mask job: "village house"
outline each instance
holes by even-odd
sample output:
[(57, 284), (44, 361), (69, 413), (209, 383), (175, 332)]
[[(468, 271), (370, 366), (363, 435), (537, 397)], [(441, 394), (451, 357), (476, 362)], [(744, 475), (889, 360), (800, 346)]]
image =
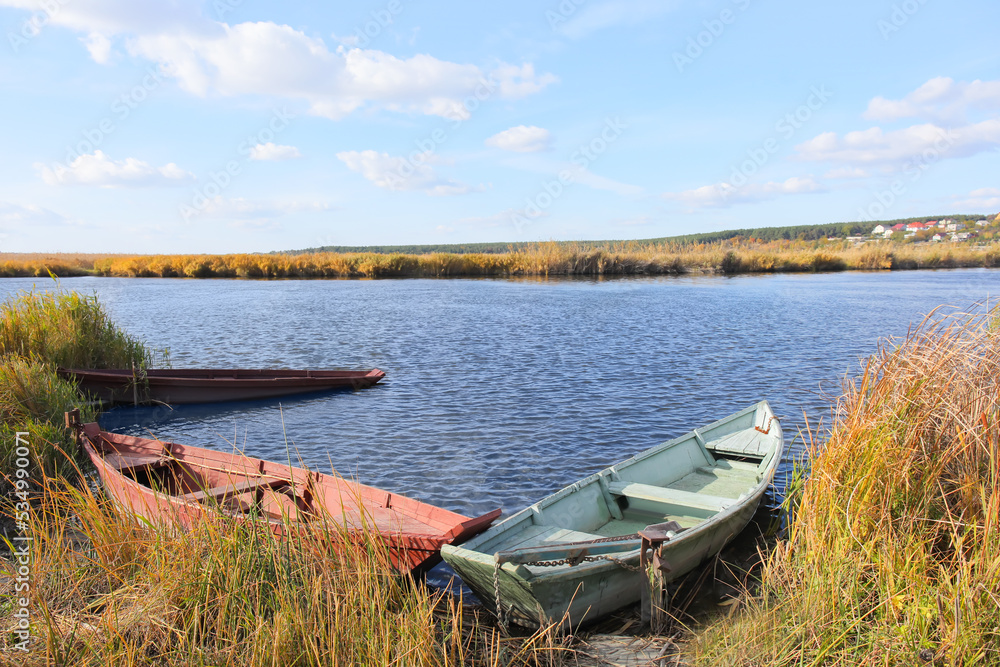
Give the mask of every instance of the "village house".
[(871, 233), (873, 236), (878, 235), (884, 235), (887, 229), (891, 231), (891, 228), (885, 225), (879, 224), (873, 229)]
[(955, 222), (953, 221), (949, 221), (945, 229), (950, 232), (957, 232), (965, 228), (965, 224)]

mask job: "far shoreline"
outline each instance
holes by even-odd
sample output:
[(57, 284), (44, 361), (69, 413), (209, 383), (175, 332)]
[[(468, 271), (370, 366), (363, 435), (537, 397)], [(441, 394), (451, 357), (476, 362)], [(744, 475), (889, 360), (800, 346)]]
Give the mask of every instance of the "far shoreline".
[(667, 243), (645, 246), (612, 245), (598, 248), (554, 242), (540, 243), (501, 253), (435, 253), (419, 254), (362, 252), (354, 253), (317, 252), (292, 254), (132, 255), (0, 253), (0, 277), (81, 277), (231, 279), (269, 280), (292, 279), (588, 277), (637, 276), (720, 276), (792, 273), (837, 273), (847, 271), (887, 271), (1000, 267), (1000, 240), (975, 244), (971, 242), (911, 243), (888, 240), (858, 244), (841, 241), (739, 241), (690, 245)]

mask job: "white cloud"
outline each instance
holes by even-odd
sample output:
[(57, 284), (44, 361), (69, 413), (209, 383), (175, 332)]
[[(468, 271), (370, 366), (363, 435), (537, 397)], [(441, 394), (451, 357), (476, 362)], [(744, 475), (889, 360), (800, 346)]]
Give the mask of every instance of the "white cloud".
[(844, 167), (840, 168), (836, 168), (831, 170), (824, 175), (825, 178), (833, 180), (848, 179), (859, 179), (868, 178), (872, 175), (867, 170), (855, 167)]
[(100, 64), (106, 64), (110, 61), (111, 49), (111, 43), (109, 39), (100, 33), (92, 32), (85, 38), (81, 39), (94, 61)]
[(251, 148), (251, 159), (262, 161), (280, 161), (302, 157), (297, 147), (286, 145), (277, 145), (272, 142), (263, 144), (258, 144)]
[(137, 33), (157, 31), (170, 32), (188, 32), (204, 27), (207, 22), (202, 13), (202, 7), (205, 3), (201, 0), (171, 0), (167, 2), (160, 0), (57, 0), (53, 2), (46, 0), (0, 0), (0, 5), (35, 12), (45, 13), (53, 24), (87, 32), (97, 32), (107, 35), (129, 32)]
[(753, 184), (738, 188), (726, 183), (719, 183), (677, 193), (666, 193), (662, 196), (668, 200), (680, 202), (696, 208), (726, 208), (739, 203), (751, 203), (769, 200), (788, 195), (824, 192), (825, 188), (810, 177), (792, 177), (783, 182), (770, 182), (763, 184)]
[(621, 24), (634, 25), (673, 10), (677, 3), (663, 0), (610, 0), (610, 1), (578, 7), (574, 12), (561, 13), (564, 6), (575, 7), (583, 3), (578, 1), (563, 3), (547, 14), (550, 25), (560, 33), (573, 39), (580, 39), (600, 30)]
[(795, 147), (801, 160), (823, 161), (853, 165), (882, 165), (890, 169), (904, 170), (915, 160), (930, 162), (940, 159), (966, 157), (994, 149), (1000, 145), (1000, 119), (992, 119), (978, 123), (956, 128), (946, 128), (930, 123), (912, 126), (901, 130), (886, 132), (879, 127), (846, 133), (842, 138), (833, 132), (823, 133)]
[(872, 99), (864, 115), (868, 120), (889, 121), (913, 117), (933, 120), (939, 122), (961, 122), (966, 116), (968, 111), (978, 109), (995, 112), (1000, 106), (1000, 81), (987, 81), (957, 82), (947, 77), (938, 77), (928, 81), (900, 100), (890, 100), (880, 96)]
[(640, 186), (620, 182), (594, 173), (576, 164), (565, 165), (566, 170), (571, 174), (573, 182), (579, 183), (598, 190), (610, 191), (622, 196), (630, 196), (628, 197), (640, 196), (644, 193), (644, 189)]
[[(886, 130), (879, 126), (840, 134), (833, 132), (822, 133), (795, 147), (798, 159), (839, 164), (827, 176), (831, 178), (863, 178), (874, 168), (887, 173), (920, 169), (940, 160), (965, 158), (984, 152), (995, 151), (1000, 144), (1000, 81), (957, 82), (948, 77), (938, 77), (928, 81), (900, 100), (890, 100), (880, 96), (872, 99), (863, 117), (874, 120), (893, 121), (905, 118), (919, 118), (922, 122), (894, 130)], [(973, 120), (967, 119), (975, 111), (986, 111)]]
[(464, 194), (483, 188), (473, 188), (465, 184), (439, 177), (431, 165), (435, 160), (433, 153), (429, 152), (419, 154), (420, 159), (412, 161), (403, 157), (396, 157), (370, 150), (364, 151), (347, 151), (338, 153), (337, 157), (351, 169), (379, 187), (393, 191), (422, 191), (431, 196), (448, 196)]
[(141, 187), (167, 185), (175, 185), (194, 179), (194, 175), (172, 163), (157, 168), (135, 158), (129, 158), (119, 161), (114, 161), (99, 149), (92, 154), (80, 155), (67, 166), (59, 164), (49, 167), (42, 164), (35, 164), (45, 182), (50, 185), (80, 184), (111, 188), (116, 187)]
[(218, 196), (209, 200), (207, 204), (202, 211), (203, 215), (214, 218), (252, 220), (267, 220), (284, 216), (290, 213), (329, 210), (329, 205), (319, 202), (281, 202), (248, 200), (244, 198), (225, 198)]
[(1000, 188), (989, 187), (974, 190), (963, 198), (958, 198), (954, 205), (970, 210), (981, 213), (986, 212), (992, 214), (993, 211), (1000, 210)]
[(509, 129), (492, 136), (485, 140), (486, 145), (504, 150), (516, 152), (535, 152), (549, 150), (551, 146), (551, 138), (549, 130), (533, 126), (520, 125)]
[[(157, 62), (168, 76), (175, 78), (182, 89), (196, 95), (265, 95), (305, 101), (312, 115), (336, 119), (366, 107), (467, 119), (466, 100), (474, 99), (477, 105), (491, 96), (513, 99), (536, 93), (557, 80), (552, 74), (536, 74), (532, 63), (517, 65), (502, 63), (489, 72), (475, 65), (452, 63), (422, 53), (403, 60), (382, 51), (340, 47), (332, 52), (323, 41), (291, 27), (264, 21), (230, 25), (202, 16), (202, 3), (194, 0), (175, 0), (167, 4), (156, 0), (75, 0), (62, 4), (52, 15), (52, 22), (89, 35), (84, 42), (97, 62), (106, 62), (110, 54), (110, 38), (122, 37), (129, 54)], [(0, 0), (0, 5), (37, 10), (38, 2), (32, 0)]]
[(0, 228), (15, 229), (29, 226), (33, 227), (42, 225), (69, 224), (69, 220), (63, 216), (48, 209), (33, 204), (23, 205), (0, 201)]
[(547, 86), (558, 81), (556, 76), (548, 73), (541, 75), (536, 75), (533, 64), (525, 63), (520, 66), (505, 64), (499, 66), (491, 72), (490, 78), (498, 82), (500, 95), (505, 98), (514, 99), (519, 99), (539, 92)]

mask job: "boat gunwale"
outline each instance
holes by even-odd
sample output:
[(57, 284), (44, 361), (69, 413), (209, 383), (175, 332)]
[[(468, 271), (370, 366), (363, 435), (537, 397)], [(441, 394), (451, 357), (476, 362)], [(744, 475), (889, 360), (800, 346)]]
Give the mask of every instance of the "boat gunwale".
[[(776, 445), (761, 457), (761, 464), (769, 455), (771, 459), (764, 471), (759, 472), (760, 480), (745, 496), (735, 499), (732, 504), (675, 536), (668, 542), (672, 547), (692, 541), (744, 509), (752, 502), (757, 505), (772, 482), (774, 473), (781, 459), (784, 447), (783, 433), (780, 423), (767, 401), (762, 400), (733, 414), (659, 444), (603, 469), (555, 492), (507, 518), (462, 545), (445, 545), (441, 553), (494, 566), (497, 551), (492, 554), (477, 549), (478, 544), (486, 542), (512, 529), (519, 523), (527, 519), (559, 500), (599, 480), (661, 452), (693, 436), (701, 436), (700, 432), (734, 421), (762, 409), (773, 417), (772, 428), (778, 428), (772, 439)], [(564, 568), (547, 568), (538, 574), (524, 566), (505, 563), (500, 566), (505, 573), (523, 584), (556, 583), (563, 579), (577, 579), (607, 570), (618, 569), (622, 566), (612, 560), (595, 560)], [(631, 564), (639, 560), (640, 548), (636, 539), (636, 549), (617, 555), (616, 560)], [(717, 461), (725, 459), (706, 449)], [(558, 544), (549, 546), (556, 548)]]
[[(293, 486), (306, 483), (295, 480), (296, 474), (315, 477), (317, 485), (347, 485), (347, 489), (339, 488), (342, 509), (346, 495), (355, 501), (366, 523), (379, 534), (387, 538), (409, 537), (445, 541), (458, 538), (462, 533), (485, 522), (489, 525), (502, 511), (497, 509), (479, 516), (468, 517), (451, 510), (353, 480), (293, 466), (289, 466), (287, 483)], [(124, 484), (147, 501), (162, 503), (165, 499), (174, 512), (182, 509), (207, 514), (213, 510), (221, 510), (220, 516), (239, 519), (239, 515), (229, 513), (217, 503), (202, 503), (195, 499), (158, 491), (139, 482), (107, 462), (104, 455), (108, 450), (93, 442), (92, 438), (99, 438), (111, 444), (120, 444), (132, 449), (144, 449), (143, 445), (161, 446), (171, 459), (196, 468), (211, 469), (207, 464), (190, 459), (205, 459), (199, 453), (204, 452), (230, 459), (241, 457), (235, 454), (167, 441), (113, 433), (98, 429), (94, 436), (85, 432), (86, 425), (80, 425), (81, 441), (104, 484), (107, 475), (117, 484)], [(435, 532), (415, 532), (381, 528), (373, 518), (363, 496), (385, 494), (392, 500), (390, 509), (405, 517), (420, 522)], [(280, 519), (263, 516), (257, 520), (272, 526), (281, 526), (284, 522)], [(256, 465), (262, 463), (283, 467), (287, 466), (253, 457), (241, 456)], [(335, 519), (337, 515), (330, 503), (323, 503), (323, 512)], [(250, 478), (252, 474), (218, 470), (242, 478)], [(148, 520), (154, 519), (125, 506), (127, 511)], [(175, 446), (187, 450), (177, 455), (172, 451)], [(407, 546), (409, 551), (431, 551)], [(112, 496), (118, 505), (123, 505), (112, 491)], [(306, 522), (292, 521), (305, 526)]]

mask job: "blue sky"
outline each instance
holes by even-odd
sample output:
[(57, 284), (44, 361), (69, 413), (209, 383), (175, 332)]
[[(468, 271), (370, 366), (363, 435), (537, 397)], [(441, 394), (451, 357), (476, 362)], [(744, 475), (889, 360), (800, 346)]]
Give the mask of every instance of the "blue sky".
[(711, 0), (701, 2), (572, 0), (453, 3), (407, 0), (367, 0), (351, 3), (264, 2), (257, 0), (0, 0), (0, 86), (3, 92), (0, 173), (0, 250), (35, 252), (245, 252), (337, 245), (644, 238), (726, 229), (1000, 211), (1000, 49), (996, 37), (1000, 7), (994, 0), (876, 0), (811, 3)]

